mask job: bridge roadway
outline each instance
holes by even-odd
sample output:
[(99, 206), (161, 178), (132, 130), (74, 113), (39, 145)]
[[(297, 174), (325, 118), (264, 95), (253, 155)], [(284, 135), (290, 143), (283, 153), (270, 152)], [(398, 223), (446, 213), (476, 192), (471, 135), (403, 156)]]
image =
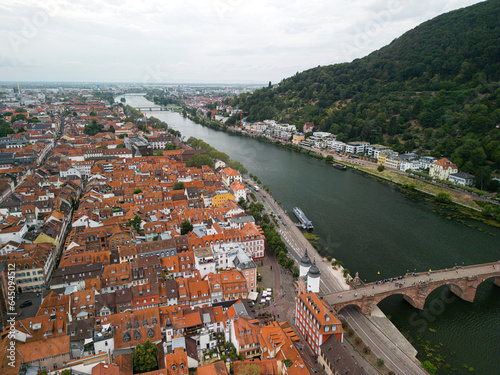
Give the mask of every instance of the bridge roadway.
[(466, 301), (473, 302), (478, 286), (487, 279), (495, 276), (495, 284), (500, 286), (500, 261), (498, 262), (463, 267), (459, 266), (448, 269), (417, 273), (408, 273), (402, 278), (396, 278), (391, 281), (381, 281), (368, 284), (349, 290), (325, 295), (324, 299), (338, 312), (346, 306), (357, 306), (362, 313), (369, 315), (380, 301), (391, 295), (402, 294), (409, 303), (416, 308), (423, 309), (426, 299), (431, 292), (442, 285), (449, 285), (452, 292)]

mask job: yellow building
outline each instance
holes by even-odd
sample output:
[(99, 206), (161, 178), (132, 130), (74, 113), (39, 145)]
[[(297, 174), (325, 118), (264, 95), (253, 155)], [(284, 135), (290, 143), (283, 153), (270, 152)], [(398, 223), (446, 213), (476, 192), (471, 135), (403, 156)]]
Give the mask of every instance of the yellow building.
[(392, 155), (388, 155), (385, 161), (385, 167), (397, 170), (401, 169), (400, 168), (401, 162), (401, 158), (398, 156)]
[(398, 156), (398, 153), (391, 150), (383, 150), (378, 153), (377, 163), (380, 165), (386, 166), (386, 163), (387, 157), (391, 155)]
[(383, 151), (378, 154), (377, 164), (385, 166), (385, 164), (386, 160), (389, 155), (387, 152)]
[(212, 204), (213, 206), (218, 208), (223, 206), (227, 201), (231, 200), (235, 201), (235, 196), (227, 191), (219, 191), (213, 196), (212, 200)]
[(297, 133), (292, 136), (292, 143), (295, 145), (299, 145), (301, 141), (304, 141), (305, 139), (305, 135), (301, 133)]

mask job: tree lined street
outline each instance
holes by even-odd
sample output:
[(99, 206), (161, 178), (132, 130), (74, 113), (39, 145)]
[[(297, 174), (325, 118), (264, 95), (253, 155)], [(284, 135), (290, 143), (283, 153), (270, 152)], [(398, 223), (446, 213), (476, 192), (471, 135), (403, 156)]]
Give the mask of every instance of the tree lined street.
[[(322, 294), (330, 294), (340, 292), (345, 293), (349, 288), (339, 270), (335, 272), (330, 263), (324, 260), (306, 239), (300, 230), (284, 211), (265, 190), (261, 189), (257, 192), (253, 187), (257, 184), (250, 180), (244, 180), (251, 188), (254, 195), (260, 199), (267, 213), (273, 213), (275, 217), (281, 216), (279, 232), (287, 246), (289, 253), (298, 264), (307, 249), (310, 257), (316, 259), (316, 264), (321, 272), (320, 290)], [(367, 346), (373, 347), (373, 351), (378, 357), (383, 359), (387, 367), (398, 374), (419, 375), (426, 373), (415, 358), (409, 358), (396, 343), (369, 320), (366, 316), (351, 308), (347, 308), (342, 311), (341, 317), (346, 319)], [(281, 287), (281, 276), (275, 256), (270, 256), (269, 259), (274, 259), (273, 266), (275, 281), (275, 297), (277, 306), (272, 308), (275, 312), (285, 317), (292, 326), (294, 326), (294, 315), (295, 307), (294, 298), (283, 298)]]

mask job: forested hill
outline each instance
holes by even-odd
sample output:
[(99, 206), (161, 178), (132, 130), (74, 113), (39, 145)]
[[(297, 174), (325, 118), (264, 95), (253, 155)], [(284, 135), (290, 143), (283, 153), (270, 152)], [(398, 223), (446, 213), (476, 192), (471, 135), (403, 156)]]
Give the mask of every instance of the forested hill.
[(500, 0), (491, 0), (439, 16), (416, 27), (381, 49), (353, 62), (313, 68), (285, 79), (275, 87), (265, 87), (249, 95), (245, 94), (225, 102), (248, 112), (247, 121), (273, 119), (294, 124), (301, 128), (305, 122), (313, 121), (318, 131), (331, 131), (342, 141), (361, 140), (390, 145), (396, 151), (428, 150), (437, 156), (444, 155), (453, 159), (464, 172), (477, 173), (479, 167), (500, 168), (500, 130), (496, 127), (500, 122), (499, 96), (500, 56)]

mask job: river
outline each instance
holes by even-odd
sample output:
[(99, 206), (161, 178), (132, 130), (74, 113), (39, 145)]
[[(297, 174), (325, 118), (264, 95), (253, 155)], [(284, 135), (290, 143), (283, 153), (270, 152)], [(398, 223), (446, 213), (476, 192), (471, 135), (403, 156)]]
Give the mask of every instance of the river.
[[(205, 128), (174, 112), (152, 112), (151, 114), (182, 133), (186, 139), (192, 136), (201, 139), (240, 162), (270, 188), (274, 196), (290, 214), (294, 206), (300, 207), (314, 224), (314, 231), (320, 238), (320, 242), (334, 258), (342, 260), (353, 276), (357, 271), (363, 280), (370, 281), (401, 275), (409, 270), (424, 271), (500, 260), (499, 229), (476, 222), (435, 204), (433, 200), (417, 193), (407, 194), (395, 186), (353, 171), (339, 171), (324, 163), (262, 142)], [(453, 369), (440, 368), (438, 374), (500, 374), (500, 290), (490, 279), (478, 287), (475, 303), (468, 303), (451, 294), (447, 285), (439, 288), (428, 297), (425, 311), (415, 310), (399, 296), (389, 297), (378, 305), (417, 348), (420, 360), (433, 357), (451, 365)], [(144, 97), (126, 97), (127, 104), (134, 106), (151, 105)], [(476, 372), (468, 371), (472, 367)]]

